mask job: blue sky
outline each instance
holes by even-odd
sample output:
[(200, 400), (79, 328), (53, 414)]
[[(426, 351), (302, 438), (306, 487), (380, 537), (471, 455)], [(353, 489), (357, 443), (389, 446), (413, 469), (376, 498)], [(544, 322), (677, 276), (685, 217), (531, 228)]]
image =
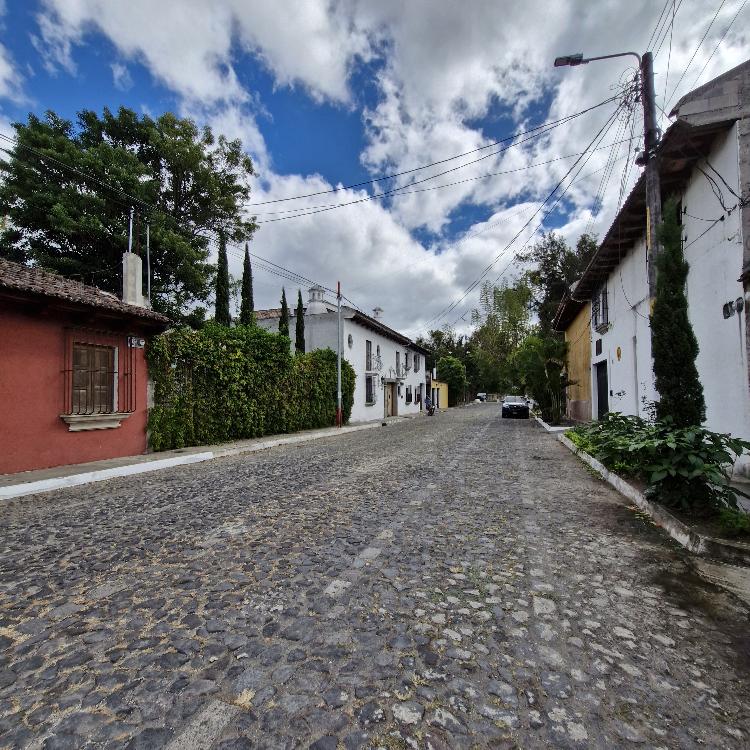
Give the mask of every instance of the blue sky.
[[(616, 82), (627, 74), (628, 61), (557, 70), (550, 65), (556, 55), (579, 51), (594, 55), (625, 49), (655, 49), (657, 97), (666, 108), (684, 92), (743, 61), (747, 44), (742, 0), (717, 3), (622, 0), (511, 3), (479, 0), (466, 3), (386, 0), (287, 0), (283, 2), (172, 0), (0, 0), (0, 130), (8, 132), (8, 123), (50, 109), (72, 119), (80, 109), (124, 106), (156, 116), (169, 109), (243, 141), (258, 170), (252, 202), (272, 201), (343, 186), (402, 171), (486, 146), (515, 132), (580, 111), (612, 95)], [(585, 228), (601, 234), (614, 218), (621, 172), (631, 161), (636, 144), (621, 144), (594, 152), (560, 206), (540, 227), (537, 218), (502, 252), (574, 161), (570, 157), (537, 168), (528, 166), (582, 151), (613, 110), (603, 107), (522, 145), (470, 164), (477, 154), (370, 186), (249, 209), (263, 221), (252, 243), (256, 253), (330, 287), (340, 280), (346, 293), (364, 309), (383, 306), (387, 322), (413, 335), (428, 326), (456, 323), (463, 330), (478, 297), (473, 292), (448, 315), (439, 315), (501, 254), (486, 278), (511, 278), (521, 269), (509, 260), (537, 230), (558, 229), (573, 243)], [(277, 222), (278, 210), (344, 203), (393, 187), (405, 188), (403, 195)], [(260, 305), (276, 306), (282, 283), (292, 295), (298, 286), (258, 268), (255, 293)], [(601, 175), (609, 158), (616, 160), (598, 215), (590, 213)], [(627, 123), (616, 121), (600, 143), (611, 144)], [(420, 183), (418, 193), (407, 186), (456, 165), (456, 172)], [(239, 275), (240, 258), (231, 257), (230, 269)]]

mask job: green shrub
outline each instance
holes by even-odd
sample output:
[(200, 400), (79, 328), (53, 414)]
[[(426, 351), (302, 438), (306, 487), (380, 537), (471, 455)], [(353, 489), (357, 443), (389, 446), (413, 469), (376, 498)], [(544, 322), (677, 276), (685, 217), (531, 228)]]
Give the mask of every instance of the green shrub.
[(670, 419), (652, 422), (640, 418), (612, 413), (600, 421), (575, 428), (570, 434), (576, 445), (599, 460), (609, 469), (621, 474), (640, 478), (648, 484), (648, 494), (665, 505), (704, 515), (716, 513), (721, 509), (735, 507), (736, 500), (729, 487), (729, 473), (736, 458), (750, 448), (750, 443), (724, 434), (715, 433), (700, 427), (676, 428)]
[(725, 508), (720, 511), (718, 520), (724, 535), (731, 537), (750, 536), (750, 515), (741, 510), (730, 508)]
[[(305, 355), (291, 356), (289, 339), (254, 326), (242, 325), (230, 328), (210, 323), (199, 331), (183, 328), (171, 330), (152, 340), (147, 351), (150, 376), (154, 384), (154, 405), (149, 414), (150, 445), (156, 451), (195, 445), (208, 444), (335, 425), (336, 397), (336, 354), (329, 350), (319, 350)], [(345, 423), (349, 419), (353, 402), (355, 373), (347, 362), (342, 362), (342, 386)]]

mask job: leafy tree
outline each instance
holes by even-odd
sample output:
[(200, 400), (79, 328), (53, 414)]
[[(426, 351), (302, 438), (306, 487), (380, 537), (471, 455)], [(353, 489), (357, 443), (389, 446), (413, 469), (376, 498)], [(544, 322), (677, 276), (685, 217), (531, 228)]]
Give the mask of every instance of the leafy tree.
[(527, 251), (518, 255), (520, 261), (535, 265), (526, 274), (526, 279), (533, 293), (533, 307), (538, 316), (540, 332), (545, 335), (556, 335), (552, 328), (552, 322), (558, 307), (565, 293), (572, 283), (579, 279), (592, 257), (596, 249), (596, 241), (594, 237), (585, 234), (581, 236), (574, 250), (570, 248), (562, 237), (554, 232), (547, 233)]
[(248, 246), (246, 242), (243, 269), (241, 295), (241, 302), (239, 322), (244, 325), (251, 325), (254, 320), (254, 311), (253, 288), (252, 271)]
[(295, 316), (296, 330), (295, 351), (301, 353), (305, 353), (305, 332), (304, 327), (305, 323), (304, 318), (304, 310), (301, 292), (302, 291), (298, 290), (298, 299)]
[(448, 388), (449, 406), (454, 406), (458, 403), (463, 401), (467, 384), (466, 370), (465, 366), (458, 358), (448, 355), (438, 360), (437, 367), (438, 378), (448, 384)]
[(146, 220), (150, 225), (153, 308), (177, 320), (195, 317), (193, 308), (210, 297), (214, 269), (208, 261), (210, 241), (222, 231), (229, 242), (251, 237), (256, 224), (243, 216), (242, 208), (250, 196), (249, 178), (254, 174), (252, 162), (243, 152), (241, 141), (215, 138), (210, 128), (199, 129), (193, 121), (167, 113), (155, 119), (121, 107), (116, 114), (105, 108), (101, 116), (91, 110), (80, 111), (75, 125), (49, 110), (43, 119), (30, 114), (26, 123), (14, 123), (17, 145), (9, 149), (9, 161), (0, 161), (0, 203), (8, 220), (0, 230), (0, 255), (22, 263), (30, 263), (93, 284), (118, 295), (121, 290), (121, 257), (128, 244), (128, 224), (131, 207), (135, 209), (134, 251), (142, 253)]
[(281, 312), (279, 322), (279, 333), (289, 338), (289, 311), (285, 294), (285, 289), (282, 287)]
[(677, 217), (677, 202), (671, 198), (665, 205), (659, 235), (663, 249), (657, 259), (656, 295), (651, 321), (653, 364), (656, 390), (660, 396), (655, 410), (659, 419), (671, 418), (676, 428), (699, 426), (705, 419), (705, 401), (695, 362), (698, 352), (698, 344), (689, 319), (687, 299), (684, 292), (689, 268), (682, 251), (681, 232)]
[(223, 234), (220, 234), (218, 256), (218, 266), (216, 280), (215, 305), (215, 319), (217, 323), (227, 326), (231, 325), (230, 304), (229, 298), (230, 286), (226, 246), (226, 242)]
[(473, 311), (472, 320), (476, 327), (470, 341), (473, 356), (478, 368), (480, 390), (492, 393), (507, 391), (513, 384), (513, 377), (509, 371), (509, 363), (513, 354), (523, 340), (531, 331), (530, 307), (533, 294), (523, 279), (510, 286), (506, 281), (500, 287), (486, 282), (482, 287), (480, 293), (480, 308)]
[(558, 424), (564, 412), (565, 402), (565, 389), (569, 384), (565, 371), (567, 343), (555, 337), (545, 337), (533, 334), (525, 339), (514, 354), (513, 361), (516, 381), (524, 393), (532, 397), (537, 404), (544, 419), (552, 424)]

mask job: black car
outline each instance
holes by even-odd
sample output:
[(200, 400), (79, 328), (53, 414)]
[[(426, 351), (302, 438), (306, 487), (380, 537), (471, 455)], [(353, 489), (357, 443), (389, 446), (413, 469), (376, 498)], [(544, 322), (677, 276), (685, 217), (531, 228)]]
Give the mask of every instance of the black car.
[(506, 396), (503, 400), (501, 410), (502, 418), (520, 418), (529, 419), (529, 406), (527, 402), (523, 397), (517, 396)]

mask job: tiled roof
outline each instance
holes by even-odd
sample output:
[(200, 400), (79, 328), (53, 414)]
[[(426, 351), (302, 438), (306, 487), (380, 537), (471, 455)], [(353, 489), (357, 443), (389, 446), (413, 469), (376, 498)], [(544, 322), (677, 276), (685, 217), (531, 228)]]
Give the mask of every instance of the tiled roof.
[(169, 318), (152, 310), (123, 302), (115, 296), (99, 289), (41, 269), (26, 266), (0, 258), (0, 290), (10, 290), (32, 296), (46, 297), (84, 306), (97, 308), (117, 313), (127, 317), (134, 317), (165, 324), (169, 323)]

